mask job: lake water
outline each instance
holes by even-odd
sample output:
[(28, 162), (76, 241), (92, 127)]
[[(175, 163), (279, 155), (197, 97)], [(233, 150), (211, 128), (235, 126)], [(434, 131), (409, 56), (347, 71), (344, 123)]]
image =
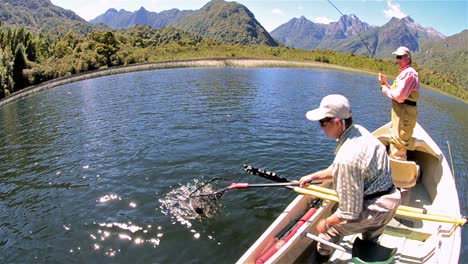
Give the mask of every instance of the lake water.
[[(234, 263), (296, 195), (291, 190), (274, 188), (233, 190), (223, 196), (220, 211), (210, 219), (170, 210), (168, 201), (175, 202), (177, 191), (195, 186), (198, 180), (225, 177), (232, 181), (258, 183), (266, 181), (247, 174), (242, 169), (243, 163), (274, 171), (285, 177), (296, 179), (307, 173), (325, 168), (333, 158), (334, 141), (325, 137), (318, 124), (305, 120), (305, 112), (317, 106), (324, 95), (340, 92), (351, 100), (355, 121), (372, 131), (390, 119), (390, 100), (380, 93), (375, 76), (320, 69), (254, 68), (187, 68), (130, 73), (81, 81), (39, 93), (0, 107), (0, 263)], [(423, 88), (419, 106), (419, 122), (432, 136), (450, 161), (447, 140), (452, 152), (463, 214), (467, 215), (467, 152), (468, 104)], [(467, 249), (467, 232), (464, 226), (463, 251)]]

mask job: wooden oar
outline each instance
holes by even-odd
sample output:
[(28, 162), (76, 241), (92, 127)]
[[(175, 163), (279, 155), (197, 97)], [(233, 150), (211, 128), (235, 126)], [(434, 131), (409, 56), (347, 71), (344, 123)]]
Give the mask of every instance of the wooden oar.
[[(458, 225), (463, 226), (467, 221), (466, 217), (462, 217), (448, 216), (432, 214), (428, 212), (420, 212), (421, 208), (416, 208), (405, 206), (399, 206), (396, 212), (396, 215), (402, 217), (421, 220), (425, 220), (439, 222), (450, 223)], [(305, 188), (295, 187), (287, 187), (292, 189), (296, 192), (300, 194), (312, 196), (322, 199), (331, 200), (329, 201), (339, 202), (335, 191), (330, 189), (313, 185), (309, 185), (309, 186)]]
[[(419, 208), (401, 205), (398, 208), (399, 210), (414, 213), (424, 214), (445, 217), (445, 215), (427, 212), (427, 210), (423, 208)], [(316, 191), (326, 194), (337, 196), (336, 191), (335, 191), (331, 189), (319, 186), (312, 185), (308, 185), (310, 186), (304, 187), (309, 190)]]
[[(426, 215), (429, 217), (434, 217), (434, 221), (440, 221), (436, 218), (446, 219), (450, 219), (450, 223), (452, 223), (454, 219), (462, 225), (466, 222), (466, 217), (459, 218), (455, 217), (449, 216), (428, 212), (426, 209), (400, 205), (397, 212), (402, 216), (415, 219), (421, 219), (418, 215)], [(273, 172), (266, 170), (261, 169), (248, 165), (244, 165), (245, 171), (251, 174), (255, 175), (275, 181), (280, 182), (291, 182), (287, 179)], [(316, 197), (333, 201), (338, 202), (336, 191), (331, 189), (319, 186), (314, 185), (310, 185), (304, 188), (306, 189), (315, 192)]]

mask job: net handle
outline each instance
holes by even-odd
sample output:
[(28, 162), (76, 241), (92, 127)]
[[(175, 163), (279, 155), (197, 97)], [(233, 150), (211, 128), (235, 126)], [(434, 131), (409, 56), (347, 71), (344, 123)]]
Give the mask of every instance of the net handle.
[(253, 166), (244, 164), (243, 166), (245, 171), (250, 174), (254, 175), (271, 180), (277, 182), (291, 182), (289, 179), (279, 176), (277, 173), (270, 171), (254, 167)]
[[(293, 181), (295, 182), (274, 183), (257, 184), (243, 183), (233, 183), (227, 187), (222, 189), (220, 189), (211, 193), (197, 195), (193, 195), (189, 197), (211, 196), (218, 196), (222, 194), (226, 191), (234, 189), (258, 188), (271, 187), (283, 187), (294, 186), (298, 186), (301, 184), (297, 181)], [(313, 184), (319, 184), (323, 182), (321, 181), (314, 181), (310, 183)]]

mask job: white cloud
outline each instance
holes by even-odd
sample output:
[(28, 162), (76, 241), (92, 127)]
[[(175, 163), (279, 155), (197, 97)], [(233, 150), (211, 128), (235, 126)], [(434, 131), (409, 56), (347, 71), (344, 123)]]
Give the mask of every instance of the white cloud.
[(284, 13), (281, 9), (277, 8), (275, 8), (271, 11), (274, 15), (275, 14), (283, 15)]
[(393, 3), (392, 0), (387, 0), (388, 9), (384, 10), (385, 16), (389, 18), (395, 17), (400, 19), (407, 16), (406, 14), (402, 12), (400, 8), (400, 4), (396, 3)]
[(335, 21), (333, 21), (333, 20), (327, 17), (323, 16), (319, 17), (315, 17), (313, 20), (315, 21), (313, 22), (324, 24), (328, 24)]

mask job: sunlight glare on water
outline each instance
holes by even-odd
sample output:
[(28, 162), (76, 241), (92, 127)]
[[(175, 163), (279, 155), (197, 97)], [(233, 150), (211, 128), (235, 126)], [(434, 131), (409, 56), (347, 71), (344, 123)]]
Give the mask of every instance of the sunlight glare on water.
[[(142, 245), (147, 244), (155, 248), (159, 245), (164, 234), (160, 225), (155, 228), (151, 225), (141, 226), (130, 221), (126, 223), (116, 222), (93, 222), (93, 226), (96, 226), (96, 233), (91, 233), (89, 236), (92, 242), (92, 248), (97, 252), (103, 252), (104, 255), (108, 257), (114, 257), (121, 252), (117, 242), (124, 242), (136, 245)], [(116, 194), (106, 194), (95, 200), (99, 204), (107, 204), (112, 202), (123, 201), (124, 199), (120, 196)], [(128, 202), (128, 208), (136, 208), (137, 204), (134, 202)]]

